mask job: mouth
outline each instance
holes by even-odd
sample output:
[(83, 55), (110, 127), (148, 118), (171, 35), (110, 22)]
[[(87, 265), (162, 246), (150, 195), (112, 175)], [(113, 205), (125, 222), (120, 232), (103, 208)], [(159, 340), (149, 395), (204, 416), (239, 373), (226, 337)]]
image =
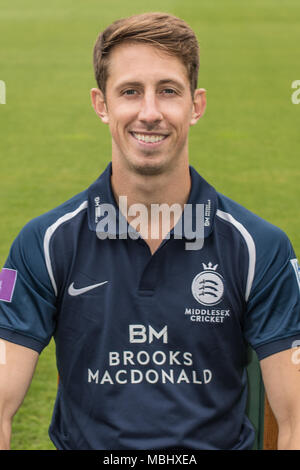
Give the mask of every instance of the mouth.
[(130, 133), (133, 138), (140, 144), (144, 146), (151, 147), (156, 147), (158, 146), (167, 139), (168, 135), (155, 133), (140, 133), (131, 131)]

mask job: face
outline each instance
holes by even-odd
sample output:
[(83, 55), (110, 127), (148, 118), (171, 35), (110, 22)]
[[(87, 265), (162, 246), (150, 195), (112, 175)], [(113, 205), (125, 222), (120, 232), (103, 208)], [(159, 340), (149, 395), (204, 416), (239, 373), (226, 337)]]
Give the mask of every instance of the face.
[(150, 45), (134, 44), (123, 44), (114, 48), (111, 53), (105, 100), (101, 91), (97, 89), (92, 90), (91, 95), (94, 108), (104, 123), (108, 124), (112, 137), (112, 162), (117, 164), (119, 168), (136, 172), (142, 174), (158, 174), (170, 170), (180, 163), (188, 161), (188, 137), (189, 127), (197, 122), (205, 110), (205, 90), (198, 89), (192, 98), (186, 69), (182, 62), (177, 58), (167, 54)]

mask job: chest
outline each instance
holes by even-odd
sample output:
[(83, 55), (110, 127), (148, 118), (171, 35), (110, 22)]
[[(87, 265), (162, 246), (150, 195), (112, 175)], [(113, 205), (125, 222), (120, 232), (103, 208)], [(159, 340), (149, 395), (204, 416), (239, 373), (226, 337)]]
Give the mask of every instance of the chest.
[(100, 242), (96, 250), (91, 247), (90, 251), (77, 250), (61, 290), (59, 309), (59, 326), (95, 338), (96, 333), (100, 341), (112, 343), (115, 349), (122, 345), (147, 343), (150, 348), (155, 343), (161, 343), (164, 348), (174, 349), (180, 345), (182, 351), (187, 350), (193, 342), (193, 347), (209, 351), (212, 345), (218, 348), (225, 343), (231, 341), (232, 336), (241, 337), (245, 310), (244, 295), (245, 281), (240, 259), (210, 241), (198, 253), (185, 250), (181, 240), (170, 239), (164, 243), (152, 254), (147, 244), (142, 240), (109, 240)]

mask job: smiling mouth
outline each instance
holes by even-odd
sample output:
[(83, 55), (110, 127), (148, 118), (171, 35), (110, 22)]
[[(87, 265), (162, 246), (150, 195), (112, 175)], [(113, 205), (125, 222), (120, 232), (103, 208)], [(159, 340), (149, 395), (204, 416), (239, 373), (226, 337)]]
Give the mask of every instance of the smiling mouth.
[(129, 133), (139, 142), (146, 144), (156, 144), (161, 142), (165, 140), (168, 136), (169, 135), (153, 134), (147, 134), (132, 132)]

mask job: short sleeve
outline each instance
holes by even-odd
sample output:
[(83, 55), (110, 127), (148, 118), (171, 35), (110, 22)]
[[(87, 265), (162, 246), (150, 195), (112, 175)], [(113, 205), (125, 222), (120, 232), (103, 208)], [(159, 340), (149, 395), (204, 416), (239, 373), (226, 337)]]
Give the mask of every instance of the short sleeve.
[(40, 353), (49, 342), (55, 329), (56, 306), (56, 299), (47, 270), (43, 249), (43, 231), (36, 218), (25, 226), (14, 241), (6, 262), (0, 273), (0, 338), (10, 341), (35, 350)]
[(248, 302), (245, 324), (245, 337), (256, 352), (260, 360), (268, 356), (292, 347), (294, 341), (300, 339), (300, 297), (298, 263), (290, 241), (282, 231), (278, 230), (270, 236), (266, 235), (265, 240), (257, 246), (257, 255), (254, 281)]

